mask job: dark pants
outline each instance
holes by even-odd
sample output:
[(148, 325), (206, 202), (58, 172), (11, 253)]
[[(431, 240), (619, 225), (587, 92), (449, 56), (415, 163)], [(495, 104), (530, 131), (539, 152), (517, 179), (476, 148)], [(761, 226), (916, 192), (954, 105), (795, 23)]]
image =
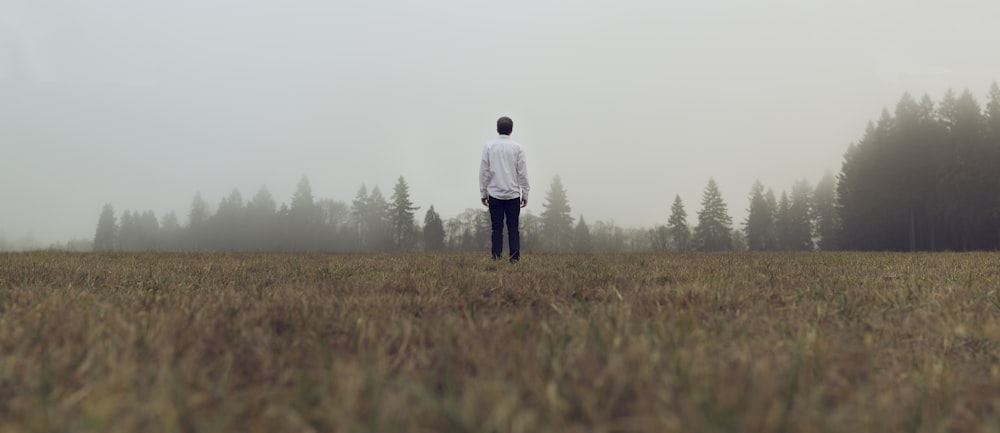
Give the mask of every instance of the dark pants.
[(504, 220), (506, 217), (506, 222), (508, 233), (510, 259), (513, 263), (519, 260), (519, 224), (520, 198), (505, 200), (497, 199), (491, 196), (488, 200), (489, 208), (492, 224), (492, 255), (493, 259), (502, 259), (503, 233)]

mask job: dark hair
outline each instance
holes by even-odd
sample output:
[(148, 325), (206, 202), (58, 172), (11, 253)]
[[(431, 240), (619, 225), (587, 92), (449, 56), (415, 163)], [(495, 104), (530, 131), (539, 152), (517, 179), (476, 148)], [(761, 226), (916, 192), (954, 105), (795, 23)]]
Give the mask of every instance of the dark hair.
[(504, 116), (497, 120), (497, 132), (502, 135), (509, 135), (512, 131), (513, 125), (513, 121), (508, 117)]

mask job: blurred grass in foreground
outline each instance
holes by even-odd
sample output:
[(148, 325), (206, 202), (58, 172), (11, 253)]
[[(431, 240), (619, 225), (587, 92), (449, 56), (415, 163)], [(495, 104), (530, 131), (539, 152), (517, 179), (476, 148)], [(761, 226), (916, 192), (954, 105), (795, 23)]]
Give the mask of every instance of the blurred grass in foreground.
[(642, 255), (527, 255), (519, 265), (490, 262), (485, 254), (75, 254), (43, 252), (0, 255), (0, 432), (190, 432), (194, 431), (473, 432), (605, 431), (730, 432), (1000, 431), (1000, 255), (815, 253)]

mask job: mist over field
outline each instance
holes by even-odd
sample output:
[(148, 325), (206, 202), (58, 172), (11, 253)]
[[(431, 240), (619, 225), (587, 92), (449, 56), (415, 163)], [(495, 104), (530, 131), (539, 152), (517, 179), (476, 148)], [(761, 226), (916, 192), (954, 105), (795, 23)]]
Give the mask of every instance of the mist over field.
[[(526, 146), (533, 199), (526, 210), (540, 216), (546, 193), (557, 174), (565, 188), (572, 218), (646, 229), (667, 224), (675, 196), (682, 198), (692, 227), (709, 179), (714, 179), (737, 230), (748, 216), (750, 190), (757, 180), (780, 195), (804, 179), (814, 187), (826, 173), (839, 174), (847, 147), (865, 137), (865, 125), (896, 106), (904, 92), (942, 102), (949, 89), (968, 90), (981, 101), (1000, 70), (1000, 58), (994, 55), (1000, 4), (989, 2), (862, 1), (572, 2), (298, 2), (243, 1), (144, 3), (7, 0), (0, 9), (0, 249), (35, 248), (78, 240), (93, 240), (103, 205), (111, 203), (117, 211), (152, 212), (160, 221), (172, 211), (184, 226), (197, 193), (213, 212), (236, 188), (248, 202), (264, 185), (279, 206), (290, 203), (300, 180), (307, 175), (314, 197), (350, 204), (361, 186), (380, 189), (388, 198), (400, 175), (406, 179), (419, 222), (431, 205), (447, 221), (478, 205), (476, 174), (482, 144), (495, 135), (494, 122), (502, 114), (514, 118), (513, 138)], [(911, 246), (942, 242), (927, 231), (912, 236)]]

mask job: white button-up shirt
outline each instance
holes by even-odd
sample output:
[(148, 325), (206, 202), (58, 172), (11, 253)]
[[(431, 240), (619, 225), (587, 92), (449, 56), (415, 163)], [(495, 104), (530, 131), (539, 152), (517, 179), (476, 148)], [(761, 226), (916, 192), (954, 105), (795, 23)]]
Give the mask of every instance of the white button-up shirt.
[(518, 198), (528, 200), (529, 186), (524, 148), (520, 144), (512, 140), (509, 135), (500, 135), (496, 139), (489, 141), (483, 148), (479, 178), (480, 194), (481, 199), (491, 196), (497, 199), (508, 200)]

